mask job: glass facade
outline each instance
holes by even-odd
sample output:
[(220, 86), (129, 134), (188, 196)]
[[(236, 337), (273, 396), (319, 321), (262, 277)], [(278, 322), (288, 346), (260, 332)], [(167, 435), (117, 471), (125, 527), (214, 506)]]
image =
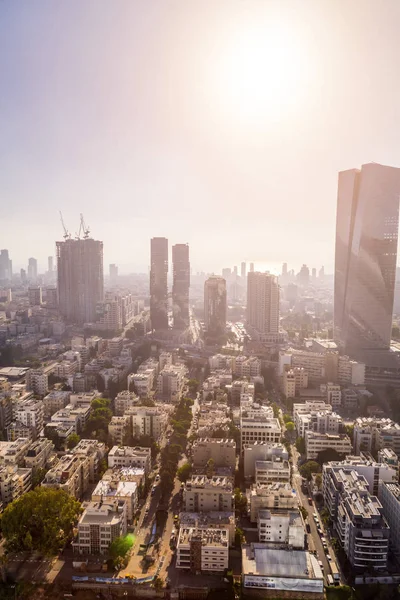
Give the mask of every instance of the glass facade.
[(400, 181), (400, 169), (372, 163), (361, 166), (361, 170), (350, 170), (339, 173), (336, 232), (334, 318), (334, 338), (349, 355), (362, 359), (371, 352), (388, 350), (390, 345), (396, 270)]

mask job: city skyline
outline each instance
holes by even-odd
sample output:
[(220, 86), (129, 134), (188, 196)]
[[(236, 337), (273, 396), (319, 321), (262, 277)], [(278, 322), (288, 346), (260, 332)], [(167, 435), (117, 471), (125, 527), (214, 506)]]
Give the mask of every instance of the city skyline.
[[(72, 7), (66, 3), (48, 6), (44, 2), (1, 3), (0, 33), (4, 50), (0, 60), (0, 74), (3, 84), (0, 151), (3, 167), (0, 177), (0, 195), (7, 210), (2, 213), (2, 247), (10, 249), (16, 273), (33, 253), (42, 266), (54, 251), (55, 232), (60, 231), (58, 209), (74, 233), (79, 212), (83, 212), (105, 248), (104, 264), (117, 263), (121, 272), (148, 272), (142, 250), (149, 238), (162, 234), (179, 243), (182, 229), (192, 249), (191, 260), (194, 271), (218, 272), (229, 263), (239, 264), (244, 259), (278, 266), (283, 259), (298, 269), (298, 249), (302, 248), (302, 261), (310, 265), (316, 253), (328, 272), (333, 272), (337, 172), (372, 161), (399, 166), (398, 134), (399, 58), (397, 46), (398, 3), (388, 1), (382, 7), (371, 1), (302, 2), (301, 12), (294, 4), (223, 1), (195, 3), (189, 7), (173, 1), (169, 10), (156, 11), (154, 2), (121, 2), (122, 9), (108, 3), (87, 1)], [(288, 77), (281, 86), (268, 54), (265, 66), (253, 59), (259, 46), (263, 56), (267, 52), (259, 33), (268, 33), (272, 23), (287, 46), (287, 53), (280, 52), (279, 40), (271, 36), (273, 56), (284, 54), (282, 66)], [(273, 77), (272, 99), (265, 103), (265, 114), (237, 89), (242, 77), (255, 98), (266, 99), (265, 80)], [(276, 102), (296, 82), (295, 106), (284, 99), (280, 115), (276, 113)], [(302, 81), (296, 81), (289, 60), (294, 57)], [(377, 31), (385, 31), (381, 43), (370, 45)], [(227, 51), (237, 63), (237, 75), (227, 59)], [(202, 207), (194, 221), (192, 206)], [(207, 230), (207, 245), (202, 244), (202, 230)], [(227, 232), (221, 245), (220, 226)], [(42, 31), (51, 29), (52, 36), (42, 36)], [(246, 247), (245, 258), (237, 252)]]

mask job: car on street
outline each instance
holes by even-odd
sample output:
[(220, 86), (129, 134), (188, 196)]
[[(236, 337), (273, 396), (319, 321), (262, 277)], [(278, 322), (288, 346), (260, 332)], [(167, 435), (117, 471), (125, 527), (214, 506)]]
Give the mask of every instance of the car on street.
[(308, 504), (312, 506), (313, 505), (313, 501), (311, 497), (308, 497)]
[(155, 478), (155, 481), (159, 481), (160, 480), (160, 476), (158, 473)]

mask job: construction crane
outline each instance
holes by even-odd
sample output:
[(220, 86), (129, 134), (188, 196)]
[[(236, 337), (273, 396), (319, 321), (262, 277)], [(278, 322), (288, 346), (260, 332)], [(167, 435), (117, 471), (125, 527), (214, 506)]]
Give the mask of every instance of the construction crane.
[(80, 233), (82, 229), (83, 235), (84, 240), (89, 238), (90, 230), (85, 224), (83, 215), (81, 212), (80, 217), (80, 226), (79, 233)]
[(63, 234), (64, 240), (70, 239), (71, 238), (71, 234), (68, 231), (65, 225), (61, 211), (59, 211), (62, 225), (64, 232), (64, 236)]

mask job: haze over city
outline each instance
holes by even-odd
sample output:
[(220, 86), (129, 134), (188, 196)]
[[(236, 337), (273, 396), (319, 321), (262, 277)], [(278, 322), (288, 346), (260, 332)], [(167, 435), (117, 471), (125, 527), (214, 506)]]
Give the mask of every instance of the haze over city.
[(11, 250), (16, 267), (24, 267), (33, 250), (44, 269), (47, 255), (54, 253), (54, 239), (61, 239), (60, 209), (72, 234), (79, 225), (77, 215), (83, 211), (95, 237), (104, 241), (105, 262), (119, 262), (121, 272), (148, 271), (148, 238), (164, 234), (173, 242), (183, 240), (191, 244), (193, 270), (218, 271), (226, 264), (237, 264), (242, 258), (275, 268), (284, 259), (297, 270), (303, 262), (313, 264), (315, 255), (328, 271), (333, 272), (335, 208), (338, 171), (371, 161), (399, 165), (400, 57), (397, 38), (400, 21), (400, 7), (398, 1), (258, 2), (176, 2), (135, 1), (35, 2), (27, 1), (0, 3), (0, 160), (0, 193), (2, 212), (2, 246)]

